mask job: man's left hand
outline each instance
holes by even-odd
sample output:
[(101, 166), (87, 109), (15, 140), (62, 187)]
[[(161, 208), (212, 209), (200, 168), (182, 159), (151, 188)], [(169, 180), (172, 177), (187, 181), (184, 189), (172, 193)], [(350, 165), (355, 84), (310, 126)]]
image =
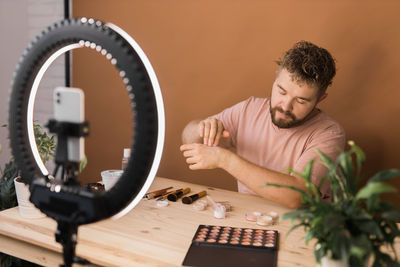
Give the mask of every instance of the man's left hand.
[(208, 169), (212, 169), (221, 167), (222, 160), (224, 159), (224, 155), (227, 150), (219, 147), (213, 147), (202, 144), (185, 144), (180, 147), (180, 149), (183, 153), (183, 155), (186, 159), (187, 164), (188, 162), (190, 170)]

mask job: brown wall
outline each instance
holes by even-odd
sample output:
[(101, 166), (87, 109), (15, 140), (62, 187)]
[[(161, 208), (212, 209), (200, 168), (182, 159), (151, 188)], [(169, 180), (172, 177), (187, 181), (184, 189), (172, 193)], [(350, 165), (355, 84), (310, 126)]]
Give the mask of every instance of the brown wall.
[[(192, 1), (188, 0), (160, 1), (75, 1), (73, 3), (73, 16), (93, 17), (116, 24), (133, 36), (147, 54), (158, 76), (164, 97), (166, 114), (166, 140), (163, 158), (157, 175), (231, 189), (235, 189), (235, 181), (222, 170), (195, 172), (188, 170), (179, 150), (181, 131), (188, 121), (213, 114), (252, 95), (260, 97), (269, 96), (276, 69), (275, 60), (296, 41), (309, 40), (328, 49), (337, 60), (338, 72), (327, 98), (320, 107), (343, 125), (347, 133), (347, 138), (355, 140), (367, 153), (366, 174), (371, 174), (379, 170), (392, 167), (400, 168), (399, 154), (400, 142), (399, 104), (400, 94), (400, 19), (398, 15), (400, 1), (356, 1), (286, 0), (282, 1), (214, 0)], [(99, 56), (78, 52), (73, 57), (73, 84), (87, 90), (87, 117), (94, 126), (97, 121), (100, 125), (87, 142), (87, 151), (89, 163), (86, 175), (93, 180), (98, 179), (100, 170), (108, 168), (119, 168), (122, 148), (130, 145), (130, 114), (124, 90), (116, 75)], [(400, 189), (400, 178), (394, 183)], [(394, 196), (396, 202), (400, 205), (400, 197)]]

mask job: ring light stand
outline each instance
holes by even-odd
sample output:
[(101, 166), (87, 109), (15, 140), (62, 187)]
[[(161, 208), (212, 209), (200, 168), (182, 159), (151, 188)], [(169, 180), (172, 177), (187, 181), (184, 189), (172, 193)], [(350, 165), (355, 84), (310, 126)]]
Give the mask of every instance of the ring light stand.
[[(146, 55), (132, 37), (115, 25), (87, 18), (63, 20), (50, 26), (31, 42), (21, 57), (14, 74), (9, 107), (9, 126), (12, 151), (23, 181), (28, 184), (31, 192), (31, 202), (44, 213), (59, 222), (55, 240), (63, 245), (64, 259), (65, 266), (71, 266), (73, 262), (86, 263), (75, 256), (76, 234), (79, 225), (91, 223), (108, 217), (119, 218), (133, 208), (142, 198), (152, 183), (160, 162), (164, 142), (165, 126), (164, 110), (161, 92), (155, 73)], [(35, 141), (33, 126), (33, 113), (36, 94), (42, 77), (48, 68), (57, 57), (71, 50), (84, 47), (91, 48), (107, 58), (117, 69), (130, 98), (133, 115), (133, 139), (130, 159), (127, 167), (118, 181), (110, 190), (103, 193), (90, 192), (75, 184), (53, 179), (42, 162)], [(83, 125), (57, 125), (64, 129), (75, 130)], [(77, 131), (75, 136), (84, 136), (82, 132)], [(53, 130), (59, 135), (60, 130)], [(72, 136), (70, 131), (66, 136)], [(58, 124), (53, 121), (53, 126)]]

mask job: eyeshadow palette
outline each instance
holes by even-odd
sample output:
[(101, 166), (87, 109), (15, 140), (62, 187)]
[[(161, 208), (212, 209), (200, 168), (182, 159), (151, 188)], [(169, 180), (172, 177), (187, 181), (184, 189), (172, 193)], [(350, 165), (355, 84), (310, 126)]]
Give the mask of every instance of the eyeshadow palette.
[(192, 240), (192, 243), (182, 265), (199, 266), (244, 266), (248, 265), (255, 266), (268, 266), (275, 267), (277, 262), (278, 240), (279, 235), (278, 231), (274, 230), (243, 228), (226, 226), (204, 225), (200, 225), (197, 230)]

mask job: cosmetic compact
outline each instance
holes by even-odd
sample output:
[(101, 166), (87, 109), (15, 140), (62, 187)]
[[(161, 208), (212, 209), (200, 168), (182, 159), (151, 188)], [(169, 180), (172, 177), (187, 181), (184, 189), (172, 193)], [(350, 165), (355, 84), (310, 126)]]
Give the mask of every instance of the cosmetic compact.
[(216, 266), (266, 266), (275, 267), (277, 262), (278, 243), (279, 233), (275, 230), (259, 229), (209, 225), (199, 225), (183, 263), (184, 266), (205, 266), (209, 267)]

